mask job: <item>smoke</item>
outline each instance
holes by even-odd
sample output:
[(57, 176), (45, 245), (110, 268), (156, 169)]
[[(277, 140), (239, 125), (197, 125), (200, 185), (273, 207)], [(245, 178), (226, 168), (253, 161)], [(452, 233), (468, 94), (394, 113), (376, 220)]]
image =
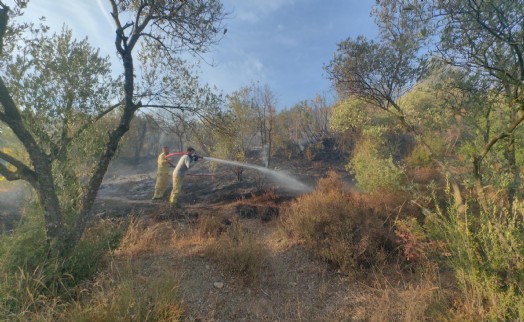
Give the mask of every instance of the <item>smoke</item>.
[(0, 187), (0, 234), (6, 231), (13, 229), (20, 218), (24, 198), (30, 190), (27, 184), (17, 182), (3, 183)]
[(18, 182), (13, 183), (5, 183), (0, 186), (0, 211), (4, 211), (8, 210), (19, 209), (21, 206), (23, 198), (27, 188), (26, 185)]
[(262, 159), (266, 168), (268, 168), (269, 164), (269, 146), (268, 144), (264, 144), (262, 148)]
[(314, 190), (314, 189), (298, 180), (285, 173), (280, 171), (276, 171), (266, 168), (254, 165), (232, 161), (213, 158), (211, 157), (205, 157), (204, 160), (214, 161), (215, 162), (232, 165), (244, 167), (253, 169), (268, 175), (272, 178), (274, 182), (280, 185), (281, 187), (300, 192), (310, 192)]

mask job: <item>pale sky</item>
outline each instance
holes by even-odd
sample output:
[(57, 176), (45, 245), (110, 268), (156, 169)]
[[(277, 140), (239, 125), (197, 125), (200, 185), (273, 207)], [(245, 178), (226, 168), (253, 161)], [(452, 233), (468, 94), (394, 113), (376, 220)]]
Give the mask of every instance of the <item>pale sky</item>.
[[(201, 80), (228, 94), (254, 82), (269, 86), (275, 95), (278, 109), (289, 108), (303, 100), (313, 99), (317, 94), (332, 96), (331, 85), (327, 79), (323, 68), (332, 59), (337, 44), (349, 37), (354, 38), (361, 34), (371, 38), (376, 36), (377, 30), (370, 13), (374, 0), (223, 0), (225, 11), (232, 13), (224, 22), (228, 30), (222, 41), (203, 57), (214, 66), (202, 63)], [(72, 29), (75, 37), (82, 39), (87, 36), (92, 46), (100, 48), (102, 55), (111, 55), (113, 64), (121, 69), (114, 45), (114, 27), (109, 15), (110, 7), (108, 0), (30, 0), (24, 18), (30, 20), (44, 15), (53, 32), (59, 32), (64, 23)], [(8, 5), (12, 5), (12, 0), (3, 0)]]

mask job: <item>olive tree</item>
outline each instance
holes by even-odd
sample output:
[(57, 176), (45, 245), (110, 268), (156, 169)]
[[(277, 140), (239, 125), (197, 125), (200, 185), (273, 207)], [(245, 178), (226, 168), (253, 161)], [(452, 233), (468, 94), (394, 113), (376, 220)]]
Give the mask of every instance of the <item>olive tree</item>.
[(501, 144), (505, 146), (508, 168), (513, 177), (508, 188), (508, 200), (511, 207), (521, 180), (515, 157), (518, 146), (515, 134), (524, 119), (524, 27), (523, 23), (524, 9), (524, 1), (520, 0), (509, 1), (499, 0), (460, 0), (458, 1), (441, 1), (427, 4), (432, 7), (434, 16), (440, 33), (439, 52), (442, 59), (449, 64), (481, 76), (491, 84), (490, 89), (492, 93), (499, 93), (500, 101), (506, 102), (497, 109), (504, 110), (504, 126), (497, 129), (493, 128), (486, 133), (486, 141), (473, 158), (473, 171), (476, 181), (477, 190), (483, 199), (483, 176), (482, 163), (495, 145)]
[[(195, 54), (203, 53), (220, 39), (224, 15), (222, 4), (217, 0), (187, 0), (173, 1), (151, 0), (108, 0), (111, 6), (111, 15), (115, 25), (115, 47), (123, 67), (123, 75), (116, 81), (108, 80), (109, 62), (97, 56), (97, 51), (85, 44), (83, 48), (75, 49), (75, 42), (64, 45), (59, 41), (50, 56), (58, 54), (56, 60), (79, 56), (77, 71), (57, 69), (54, 81), (41, 88), (32, 87), (30, 82), (19, 87), (13, 80), (27, 77), (35, 83), (39, 76), (36, 72), (42, 67), (40, 80), (44, 81), (53, 76), (46, 72), (41, 59), (23, 59), (26, 53), (33, 55), (33, 51), (46, 55), (37, 49), (48, 40), (21, 33), (26, 29), (38, 35), (43, 29), (28, 25), (18, 26), (8, 23), (9, 18), (14, 18), (26, 1), (17, 2), (12, 10), (0, 0), (0, 41), (5, 52), (3, 60), (13, 59), (1, 65), (0, 90), (0, 120), (12, 130), (27, 154), (29, 162), (0, 151), (0, 157), (7, 165), (0, 163), (0, 173), (8, 180), (24, 180), (30, 183), (36, 192), (44, 213), (47, 238), (56, 243), (58, 250), (63, 252), (77, 244), (85, 228), (98, 191), (109, 165), (136, 112), (142, 108), (182, 109), (202, 114), (201, 109), (210, 109), (216, 106), (217, 98), (208, 88), (199, 86), (198, 80), (180, 57), (181, 52), (189, 51)], [(60, 155), (67, 153), (78, 134), (89, 130), (93, 124), (104, 120), (112, 114), (113, 119), (105, 122), (106, 128), (82, 189), (75, 210), (74, 222), (68, 230), (64, 225), (64, 211), (57, 194), (56, 179), (53, 170)], [(57, 122), (69, 112), (83, 120), (73, 126)], [(108, 84), (116, 84), (120, 89), (114, 93)], [(39, 96), (37, 91), (46, 91), (51, 97)], [(51, 99), (55, 94), (63, 100), (57, 102)], [(93, 102), (91, 94), (101, 92)], [(41, 142), (36, 130), (47, 140)], [(44, 124), (41, 129), (31, 124)], [(93, 61), (97, 62), (96, 68), (90, 67)], [(26, 73), (23, 77), (16, 73)]]

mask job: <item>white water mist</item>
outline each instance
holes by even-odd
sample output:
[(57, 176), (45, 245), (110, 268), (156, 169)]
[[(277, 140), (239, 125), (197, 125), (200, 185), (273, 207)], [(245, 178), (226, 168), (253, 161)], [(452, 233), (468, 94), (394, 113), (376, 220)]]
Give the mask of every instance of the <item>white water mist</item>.
[(311, 187), (303, 183), (287, 174), (266, 168), (250, 164), (237, 162), (235, 161), (225, 160), (209, 157), (204, 157), (204, 160), (206, 160), (226, 164), (249, 168), (259, 171), (268, 175), (277, 183), (286, 188), (302, 192), (309, 192), (314, 190)]

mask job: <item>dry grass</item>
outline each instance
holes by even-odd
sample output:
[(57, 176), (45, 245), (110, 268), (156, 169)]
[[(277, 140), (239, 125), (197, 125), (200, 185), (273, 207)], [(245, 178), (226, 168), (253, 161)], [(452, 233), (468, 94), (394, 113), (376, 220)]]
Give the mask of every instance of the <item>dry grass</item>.
[(68, 276), (50, 276), (41, 265), (32, 271), (27, 271), (21, 268), (12, 276), (4, 276), (4, 280), (0, 286), (0, 294), (2, 298), (0, 301), (0, 320), (7, 321), (52, 320), (56, 311), (62, 310), (65, 306), (66, 301), (61, 298), (56, 291), (48, 287), (49, 280), (58, 277), (58, 283), (63, 285), (63, 283)]
[(204, 252), (206, 256), (230, 272), (243, 277), (245, 281), (252, 281), (260, 276), (264, 269), (268, 260), (269, 252), (265, 246), (253, 234), (246, 230), (236, 221), (230, 226), (228, 230), (217, 239), (216, 242), (208, 245)]
[(145, 254), (156, 254), (166, 252), (176, 237), (176, 233), (171, 222), (163, 222), (147, 224), (144, 220), (137, 218), (132, 218), (122, 239), (120, 247), (116, 251), (115, 255), (124, 255), (134, 257)]
[(367, 315), (366, 320), (373, 321), (406, 321), (406, 322), (427, 320), (431, 315), (431, 320), (437, 320), (438, 315), (429, 312), (436, 303), (435, 299), (440, 288), (430, 281), (425, 281), (419, 284), (409, 284), (405, 286), (397, 286), (395, 287), (391, 285), (373, 289), (371, 291), (375, 296), (370, 299), (366, 306)]
[(223, 226), (221, 221), (219, 217), (213, 216), (200, 216), (197, 221), (196, 230), (199, 235), (204, 238), (218, 238), (223, 230)]
[(274, 202), (278, 197), (273, 189), (268, 189), (263, 191), (263, 193), (259, 194), (258, 195), (253, 193), (251, 199), (249, 200), (253, 203), (257, 203)]
[(386, 247), (392, 243), (390, 230), (384, 227), (384, 222), (374, 210), (366, 205), (360, 197), (350, 193), (343, 192), (342, 183), (336, 173), (332, 173), (327, 177), (319, 181), (315, 192), (302, 196), (292, 203), (288, 212), (283, 216), (282, 223), (285, 229), (293, 237), (304, 241), (314, 252), (327, 261), (334, 264), (347, 272), (351, 272), (355, 269), (384, 265), (387, 256)]
[(178, 283), (175, 272), (169, 270), (167, 266), (163, 266), (164, 270), (157, 274), (144, 274), (140, 261), (130, 262), (120, 262), (114, 261), (109, 272), (100, 276), (95, 282), (86, 287), (90, 288), (85, 290), (88, 295), (82, 300), (74, 303), (71, 308), (61, 315), (60, 320), (67, 321), (180, 321), (185, 311), (178, 294)]

